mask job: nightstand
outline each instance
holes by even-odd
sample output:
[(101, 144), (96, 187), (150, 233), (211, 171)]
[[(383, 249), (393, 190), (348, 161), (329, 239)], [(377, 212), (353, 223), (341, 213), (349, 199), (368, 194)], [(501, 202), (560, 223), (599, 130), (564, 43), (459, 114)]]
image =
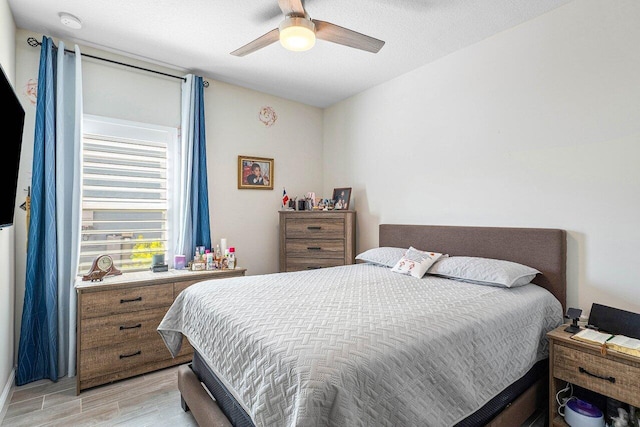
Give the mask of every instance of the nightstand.
[(557, 413), (558, 405), (556, 401), (556, 393), (563, 388), (567, 382), (572, 384), (618, 400), (640, 408), (640, 358), (609, 350), (606, 355), (602, 355), (600, 346), (571, 339), (572, 334), (564, 331), (567, 325), (563, 325), (548, 333), (550, 354), (549, 391), (549, 414), (550, 426), (567, 426), (563, 418)]

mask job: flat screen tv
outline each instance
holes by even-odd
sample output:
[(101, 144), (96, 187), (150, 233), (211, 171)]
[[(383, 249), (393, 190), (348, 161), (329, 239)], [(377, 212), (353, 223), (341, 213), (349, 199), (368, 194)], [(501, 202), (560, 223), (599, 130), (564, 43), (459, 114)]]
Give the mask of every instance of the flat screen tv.
[(2, 191), (0, 191), (0, 228), (13, 225), (16, 200), (19, 167), (21, 152), (25, 112), (7, 76), (0, 65), (0, 113), (3, 117), (2, 124), (2, 130), (0, 138), (0, 170), (7, 179), (2, 181)]

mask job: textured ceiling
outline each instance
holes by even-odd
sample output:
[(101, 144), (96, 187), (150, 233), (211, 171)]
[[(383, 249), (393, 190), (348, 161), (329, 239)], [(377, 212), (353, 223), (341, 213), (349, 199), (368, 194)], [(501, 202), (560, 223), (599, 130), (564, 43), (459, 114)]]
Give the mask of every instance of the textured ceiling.
[[(277, 27), (283, 17), (275, 0), (8, 0), (17, 27), (67, 41), (101, 49), (171, 67), (182, 73), (192, 73), (264, 92), (318, 107), (325, 107), (540, 15), (571, 0), (307, 0), (304, 5), (311, 18), (327, 21), (385, 41), (384, 47), (375, 54), (319, 40), (311, 51), (291, 53), (276, 43), (243, 57), (231, 56), (230, 52)], [(74, 31), (60, 24), (59, 12), (67, 12), (81, 19), (83, 27)]]

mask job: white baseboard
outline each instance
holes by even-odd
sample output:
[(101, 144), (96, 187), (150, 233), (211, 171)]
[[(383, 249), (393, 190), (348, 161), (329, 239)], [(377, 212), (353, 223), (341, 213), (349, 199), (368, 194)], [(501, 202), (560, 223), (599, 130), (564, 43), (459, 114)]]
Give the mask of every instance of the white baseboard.
[(11, 370), (11, 371), (7, 382), (4, 387), (0, 396), (0, 424), (2, 424), (5, 414), (6, 414), (11, 397), (11, 392), (15, 377), (15, 368)]

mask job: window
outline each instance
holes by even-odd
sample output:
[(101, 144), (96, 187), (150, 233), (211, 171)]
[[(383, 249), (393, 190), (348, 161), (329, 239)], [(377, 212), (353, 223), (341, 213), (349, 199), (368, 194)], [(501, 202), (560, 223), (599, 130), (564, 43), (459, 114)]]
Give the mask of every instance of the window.
[(164, 254), (166, 260), (171, 254), (168, 223), (170, 180), (170, 152), (177, 143), (177, 129), (148, 124), (125, 121), (95, 116), (84, 115), (83, 128), (82, 235), (78, 275), (87, 274), (93, 261), (98, 255), (107, 254), (112, 257), (117, 268), (124, 272), (150, 269), (153, 254)]

